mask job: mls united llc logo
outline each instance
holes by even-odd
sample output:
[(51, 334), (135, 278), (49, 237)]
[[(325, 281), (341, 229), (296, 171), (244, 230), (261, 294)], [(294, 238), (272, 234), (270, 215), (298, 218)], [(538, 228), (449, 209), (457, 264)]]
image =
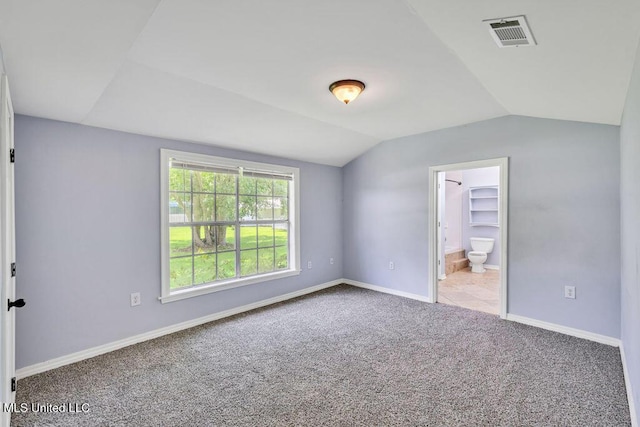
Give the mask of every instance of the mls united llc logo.
[(38, 413), (51, 413), (55, 412), (60, 413), (89, 413), (89, 403), (72, 403), (50, 404), (46, 404), (35, 402), (31, 403), (2, 403), (2, 412), (21, 413), (31, 412)]

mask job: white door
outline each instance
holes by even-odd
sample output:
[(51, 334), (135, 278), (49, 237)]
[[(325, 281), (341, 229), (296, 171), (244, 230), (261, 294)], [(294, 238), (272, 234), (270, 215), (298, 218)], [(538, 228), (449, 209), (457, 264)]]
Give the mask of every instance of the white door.
[[(6, 74), (1, 76), (0, 135), (0, 278), (1, 282), (0, 303), (0, 343), (1, 347), (0, 362), (0, 395), (2, 403), (13, 403), (15, 399), (15, 391), (12, 386), (12, 380), (15, 376), (15, 308), (9, 304), (24, 305), (22, 301), (15, 301), (15, 238), (14, 213), (14, 184), (13, 155), (14, 151), (13, 124), (14, 118)], [(0, 425), (4, 427), (9, 425), (11, 413), (2, 409)]]

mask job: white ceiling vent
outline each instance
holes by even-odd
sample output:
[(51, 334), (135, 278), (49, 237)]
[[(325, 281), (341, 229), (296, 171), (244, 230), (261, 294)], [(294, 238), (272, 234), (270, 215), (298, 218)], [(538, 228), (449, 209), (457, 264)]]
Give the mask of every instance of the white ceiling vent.
[(490, 32), (494, 40), (500, 48), (507, 47), (529, 46), (536, 45), (536, 43), (526, 21), (525, 16), (518, 16), (514, 17), (487, 20), (483, 21), (488, 24)]

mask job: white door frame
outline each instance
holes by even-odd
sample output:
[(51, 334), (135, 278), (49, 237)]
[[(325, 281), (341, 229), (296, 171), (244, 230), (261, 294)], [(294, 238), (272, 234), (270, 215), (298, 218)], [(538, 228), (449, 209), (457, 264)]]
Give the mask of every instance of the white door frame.
[[(15, 224), (14, 201), (14, 177), (13, 164), (10, 160), (10, 150), (14, 148), (13, 130), (14, 118), (9, 91), (7, 75), (2, 75), (0, 82), (1, 101), (0, 110), (0, 287), (0, 319), (1, 323), (0, 332), (0, 402), (10, 404), (15, 401), (15, 393), (12, 389), (11, 382), (15, 375), (15, 308), (7, 310), (7, 301), (15, 301), (15, 278), (12, 272), (11, 264), (15, 262)], [(10, 424), (11, 412), (0, 410), (0, 426), (4, 427)]]
[(436, 230), (437, 240), (440, 244), (437, 249), (438, 259), (438, 263), (437, 267), (438, 273), (438, 280), (442, 280), (446, 279), (445, 264), (445, 249), (442, 243), (445, 239), (444, 223), (445, 221), (444, 214), (445, 216), (445, 206), (444, 202), (445, 196), (445, 178), (444, 174), (437, 174), (437, 179), (438, 193), (437, 198), (441, 203), (437, 205), (436, 210), (437, 214), (436, 216), (437, 226)]
[(508, 265), (507, 261), (508, 247), (508, 157), (498, 158), (429, 167), (429, 210), (428, 214), (429, 222), (428, 226), (429, 234), (429, 258), (428, 262), (429, 272), (428, 279), (429, 293), (428, 302), (437, 303), (438, 272), (437, 259), (438, 259), (437, 216), (438, 172), (493, 167), (497, 166), (500, 170), (500, 186), (499, 190), (500, 198), (499, 207), (500, 261), (500, 317), (505, 320), (507, 316), (507, 277)]

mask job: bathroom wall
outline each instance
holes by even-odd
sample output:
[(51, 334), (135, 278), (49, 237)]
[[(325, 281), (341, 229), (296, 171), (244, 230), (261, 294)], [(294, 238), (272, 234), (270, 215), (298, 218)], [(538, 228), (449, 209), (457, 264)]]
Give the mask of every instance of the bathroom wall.
[[(463, 205), (462, 198), (464, 191), (464, 187), (452, 182), (445, 181), (445, 248), (451, 247), (456, 249), (463, 248), (462, 233), (462, 217)], [(445, 173), (445, 178), (457, 181), (463, 181), (463, 175), (461, 171), (449, 171)]]
[(463, 192), (462, 209), (462, 243), (467, 253), (472, 250), (470, 242), (470, 237), (478, 237), (491, 238), (495, 239), (494, 250), (487, 256), (486, 266), (499, 266), (500, 254), (500, 230), (498, 227), (484, 226), (470, 226), (469, 211), (469, 188), (483, 186), (498, 186), (500, 182), (500, 170), (499, 167), (497, 167), (462, 170), (462, 188)]
[(621, 315), (621, 336), (629, 382), (632, 392), (630, 405), (633, 411), (635, 406), (636, 421), (640, 422), (640, 225), (638, 220), (640, 216), (640, 57), (640, 45), (636, 54), (635, 64), (623, 114), (620, 132), (621, 156)]
[[(509, 157), (509, 192), (508, 313), (614, 337), (620, 337), (620, 157), (619, 126), (514, 116), (499, 118), (383, 142), (343, 167), (343, 230), (345, 278), (428, 297), (429, 222), (428, 199), (429, 167), (477, 160)], [(637, 305), (629, 308), (628, 336), (638, 334)], [(576, 284), (577, 299), (564, 299), (563, 289), (566, 284)], [(631, 275), (627, 284), (637, 297), (637, 275)], [(628, 165), (630, 176), (637, 177), (637, 163)], [(628, 192), (635, 194), (638, 182), (628, 181)], [(395, 270), (388, 270), (389, 261), (395, 261)], [(628, 144), (638, 144), (636, 138)], [(628, 337), (630, 345), (636, 341)]]

